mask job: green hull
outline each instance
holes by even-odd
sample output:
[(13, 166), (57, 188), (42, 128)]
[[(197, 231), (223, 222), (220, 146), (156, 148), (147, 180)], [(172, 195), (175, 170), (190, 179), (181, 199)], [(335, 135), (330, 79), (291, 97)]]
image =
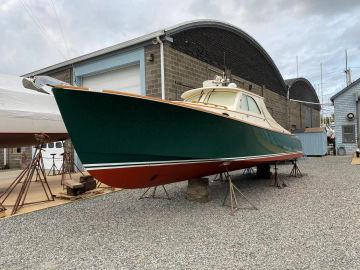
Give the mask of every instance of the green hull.
[(58, 89), (53, 89), (56, 100), (68, 131), (77, 152), (86, 169), (107, 168), (123, 166), (127, 167), (153, 164), (178, 163), (192, 161), (206, 162), (216, 160), (244, 160), (275, 155), (293, 154), (301, 152), (301, 143), (295, 136), (272, 131), (222, 116), (209, 113), (160, 101), (123, 95), (118, 95), (86, 91)]

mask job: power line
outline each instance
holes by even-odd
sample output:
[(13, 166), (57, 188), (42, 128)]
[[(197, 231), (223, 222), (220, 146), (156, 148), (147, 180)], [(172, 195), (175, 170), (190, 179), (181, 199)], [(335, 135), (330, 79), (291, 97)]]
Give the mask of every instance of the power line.
[[(51, 37), (44, 27), (41, 24), (36, 18), (33, 14), (30, 7), (25, 4), (26, 3), (22, 1), (24, 0), (20, 0), (20, 2), (27, 13), (33, 21), (34, 23), (38, 28), (38, 29), (45, 40), (46, 40)], [(66, 58), (62, 51), (58, 48), (59, 47), (54, 46), (56, 50), (60, 53), (62, 57), (66, 60)], [(54, 44), (56, 44), (55, 42)]]
[(65, 38), (65, 37), (62, 25), (57, 12), (55, 5), (53, 0), (50, 0), (50, 1), (52, 5), (53, 10), (58, 24), (63, 41), (65, 47), (68, 55), (68, 58), (71, 58), (70, 50), (67, 42)]

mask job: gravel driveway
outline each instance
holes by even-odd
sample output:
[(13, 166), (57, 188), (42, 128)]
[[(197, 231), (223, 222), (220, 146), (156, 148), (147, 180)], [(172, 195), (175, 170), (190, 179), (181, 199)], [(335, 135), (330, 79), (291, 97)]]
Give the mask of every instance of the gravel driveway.
[[(350, 165), (350, 157), (324, 157), (322, 158), (306, 158), (300, 162), (300, 169), (307, 174), (301, 178), (286, 178), (288, 188), (280, 189), (269, 186), (269, 180), (249, 179), (242, 176), (236, 178), (237, 185), (248, 198), (257, 206), (260, 210), (240, 210), (233, 216), (229, 215), (229, 210), (221, 205), (225, 190), (224, 184), (211, 183), (211, 201), (205, 204), (190, 202), (184, 198), (186, 182), (169, 185), (167, 188), (173, 200), (137, 200), (143, 190), (126, 190), (86, 200), (10, 218), (0, 220), (0, 269), (15, 269), (360, 269), (360, 165)], [(280, 166), (280, 172), (287, 175), (292, 167), (288, 166)]]

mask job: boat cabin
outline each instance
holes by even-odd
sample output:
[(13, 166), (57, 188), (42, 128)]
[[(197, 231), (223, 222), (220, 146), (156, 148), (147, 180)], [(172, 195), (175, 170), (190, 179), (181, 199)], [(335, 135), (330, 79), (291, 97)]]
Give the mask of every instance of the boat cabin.
[(189, 105), (208, 110), (252, 124), (285, 133), (289, 132), (286, 130), (275, 121), (268, 111), (264, 102), (264, 98), (260, 96), (243, 89), (237, 88), (235, 84), (233, 82), (227, 86), (208, 86), (187, 91), (181, 96), (185, 102)]

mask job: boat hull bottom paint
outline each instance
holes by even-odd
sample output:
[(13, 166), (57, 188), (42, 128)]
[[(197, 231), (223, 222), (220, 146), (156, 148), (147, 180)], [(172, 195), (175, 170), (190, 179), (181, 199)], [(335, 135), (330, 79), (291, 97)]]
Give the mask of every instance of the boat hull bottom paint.
[(186, 180), (193, 179), (228, 171), (232, 171), (251, 167), (265, 163), (272, 163), (276, 161), (291, 160), (304, 156), (301, 152), (283, 154), (246, 158), (231, 160), (228, 159), (212, 161), (199, 161), (175, 162), (140, 165), (134, 165), (128, 166), (124, 164), (118, 166), (116, 163), (110, 164), (98, 164), (84, 165), (90, 174), (101, 182), (113, 187), (131, 189), (148, 187), (162, 185)]

